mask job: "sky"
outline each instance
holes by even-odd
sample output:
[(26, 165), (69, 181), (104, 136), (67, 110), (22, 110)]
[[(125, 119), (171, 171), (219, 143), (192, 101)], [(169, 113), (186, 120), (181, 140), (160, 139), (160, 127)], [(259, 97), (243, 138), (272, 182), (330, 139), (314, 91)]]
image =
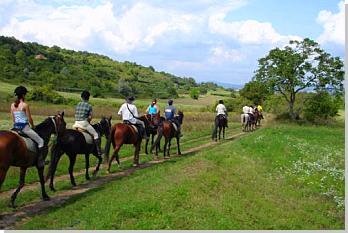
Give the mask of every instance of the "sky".
[(259, 58), (266, 56), (272, 48), (285, 46), (291, 39), (301, 40), (307, 37), (319, 42), (322, 48), (334, 56), (338, 56), (344, 59), (344, 1), (334, 0), (188, 0), (74, 0), (0, 0), (0, 35), (13, 36), (22, 41), (36, 42), (49, 46), (56, 45), (67, 49), (80, 50), (106, 55), (117, 61), (129, 61), (146, 66), (152, 66), (158, 71), (164, 71), (183, 77), (192, 77), (199, 82), (213, 81), (234, 84), (244, 84), (251, 80), (257, 67)]

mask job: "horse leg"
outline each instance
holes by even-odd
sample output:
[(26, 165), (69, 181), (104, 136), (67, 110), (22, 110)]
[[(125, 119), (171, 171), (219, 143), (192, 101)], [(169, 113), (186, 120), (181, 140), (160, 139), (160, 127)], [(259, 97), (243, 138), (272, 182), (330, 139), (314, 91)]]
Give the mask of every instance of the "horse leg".
[(168, 140), (169, 139), (165, 138), (164, 149), (164, 153), (163, 151), (164, 157), (165, 158), (166, 157), (167, 149)]
[(98, 160), (98, 164), (96, 166), (95, 171), (94, 169), (93, 173), (94, 178), (97, 174), (100, 168), (100, 166), (102, 162), (102, 157), (96, 154), (92, 154), (96, 156)]
[(20, 191), (24, 186), (25, 181), (25, 177), (27, 168), (25, 167), (21, 167), (20, 170), (20, 175), (19, 184), (17, 188), (13, 194), (11, 196), (11, 200), (10, 204), (12, 208), (15, 208), (15, 201), (17, 196)]
[(149, 139), (146, 139), (145, 142), (145, 154), (148, 154), (148, 145)]
[(87, 152), (85, 155), (85, 178), (86, 180), (90, 180), (89, 171), (88, 172), (90, 164), (89, 163), (89, 155)]
[(42, 198), (44, 201), (48, 201), (50, 199), (45, 190), (45, 186), (44, 171), (44, 167), (37, 167), (39, 177), (40, 181), (41, 188)]
[(225, 126), (223, 126), (223, 139), (225, 139)]
[(76, 160), (76, 156), (78, 155), (74, 154), (73, 155), (69, 155), (69, 161), (70, 159), (69, 167), (68, 171), (69, 170), (70, 179), (72, 186), (76, 186), (76, 184), (73, 174), (73, 170)]
[(167, 154), (169, 158), (170, 156), (171, 142), (172, 138), (169, 138), (168, 145), (168, 154)]
[(139, 155), (140, 147), (140, 143), (137, 143), (135, 146), (134, 154), (133, 165), (134, 167), (139, 165)]
[(176, 138), (178, 151), (178, 155), (181, 155), (180, 146), (180, 141), (179, 143), (180, 137), (177, 136)]
[(0, 190), (3, 182), (4, 182), (8, 168), (9, 167), (5, 168), (0, 168)]
[(112, 162), (116, 157), (116, 160), (118, 164), (119, 165), (120, 165), (118, 153), (121, 147), (120, 145), (116, 145), (113, 153), (110, 159), (109, 158), (109, 163), (107, 171), (110, 173), (110, 170)]
[(52, 191), (56, 191), (54, 187), (54, 177), (58, 163), (60, 159), (64, 152), (60, 150), (58, 151), (53, 151), (52, 154), (51, 161), (48, 174), (47, 175), (46, 180), (50, 175), (50, 182), (49, 186), (51, 190)]

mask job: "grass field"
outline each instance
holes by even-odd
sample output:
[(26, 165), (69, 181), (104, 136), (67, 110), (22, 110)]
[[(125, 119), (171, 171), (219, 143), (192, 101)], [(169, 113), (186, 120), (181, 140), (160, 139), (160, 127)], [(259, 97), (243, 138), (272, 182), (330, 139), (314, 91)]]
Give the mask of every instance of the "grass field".
[(51, 208), (48, 213), (36, 216), (26, 222), (20, 229), (307, 229), (344, 229), (344, 132), (342, 128), (332, 127), (315, 127), (283, 124), (262, 129), (235, 141), (229, 141), (190, 156), (172, 158), (170, 162), (138, 171), (133, 174), (73, 198), (62, 206)]
[[(268, 126), (248, 134), (237, 140), (227, 140), (214, 146), (186, 156), (172, 158), (164, 163), (139, 170), (129, 176), (121, 178), (70, 199), (63, 205), (50, 208), (47, 212), (26, 219), (25, 223), (16, 227), (20, 229), (300, 229), (304, 230), (319, 229), (344, 229), (344, 112), (340, 111), (336, 123), (325, 126), (302, 125), (274, 122), (268, 122)], [(183, 127), (182, 151), (209, 143), (214, 115), (206, 110), (218, 99), (228, 94), (217, 92), (202, 97), (197, 101), (184, 96), (175, 100), (176, 105), (183, 110), (185, 115)], [(65, 110), (68, 129), (73, 123), (74, 106), (45, 104), (34, 102), (31, 107), (36, 125), (47, 116), (54, 114), (59, 110)], [(103, 115), (113, 115), (113, 124), (120, 121), (116, 113), (123, 99), (97, 99), (90, 100), (94, 106), (96, 122)], [(40, 201), (39, 185), (36, 189), (23, 191), (18, 195), (17, 204), (20, 208), (30, 203)], [(133, 146), (124, 146), (120, 153), (121, 158), (129, 158), (121, 163), (121, 167), (113, 165), (112, 172), (124, 171), (132, 167)], [(19, 176), (18, 168), (10, 168), (0, 192), (11, 190), (17, 185)], [(0, 103), (0, 129), (9, 129), (12, 125), (8, 113), (9, 103), (2, 99)], [(239, 114), (230, 114), (228, 135), (240, 133)], [(64, 179), (55, 182), (58, 193), (47, 192), (52, 197), (71, 188), (70, 180)], [(68, 174), (68, 158), (64, 155), (59, 163), (56, 176)], [(13, 210), (8, 207), (9, 196), (1, 195), (0, 200), (0, 213)], [(32, 168), (27, 172), (26, 183), (30, 184), (38, 181), (36, 170)], [(0, 96), (8, 95), (15, 88), (9, 84), (0, 83)], [(84, 169), (84, 156), (78, 156), (74, 171), (78, 172)], [(141, 113), (151, 99), (136, 101)], [(83, 175), (75, 175), (77, 184), (88, 184)], [(142, 163), (153, 160), (153, 156), (147, 156), (142, 153), (140, 157)], [(94, 180), (108, 175), (103, 168)], [(70, 98), (80, 98), (77, 94), (60, 93)], [(96, 159), (91, 155), (91, 168), (96, 164)], [(160, 107), (164, 107), (166, 100), (160, 100)], [(173, 145), (171, 153), (176, 153), (176, 149)]]

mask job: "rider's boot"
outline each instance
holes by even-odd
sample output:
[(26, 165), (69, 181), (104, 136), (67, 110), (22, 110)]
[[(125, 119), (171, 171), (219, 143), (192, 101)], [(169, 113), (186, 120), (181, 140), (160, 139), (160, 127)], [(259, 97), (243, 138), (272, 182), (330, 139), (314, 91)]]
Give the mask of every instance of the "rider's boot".
[(98, 139), (94, 139), (94, 141), (98, 155), (101, 156), (103, 153), (101, 149), (101, 140), (99, 137)]

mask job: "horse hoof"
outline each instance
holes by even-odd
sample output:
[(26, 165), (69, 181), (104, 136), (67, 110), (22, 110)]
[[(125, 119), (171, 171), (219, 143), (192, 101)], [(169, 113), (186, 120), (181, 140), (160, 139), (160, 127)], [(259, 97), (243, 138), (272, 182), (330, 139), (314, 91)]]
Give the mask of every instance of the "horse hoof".
[[(90, 176), (86, 176), (85, 178), (86, 180), (90, 180)], [(95, 176), (94, 173), (93, 176)]]
[(77, 186), (75, 182), (71, 184), (73, 185), (71, 186), (76, 187)]
[(43, 199), (45, 201), (49, 201), (50, 199), (50, 197), (48, 196), (44, 196)]
[(137, 167), (138, 165), (139, 164), (134, 164), (133, 162), (133, 167)]
[(50, 189), (51, 191), (56, 192), (56, 189), (54, 187), (50, 187)]
[(8, 206), (11, 208), (16, 209), (17, 206), (13, 203), (11, 201), (11, 204), (10, 202)]

